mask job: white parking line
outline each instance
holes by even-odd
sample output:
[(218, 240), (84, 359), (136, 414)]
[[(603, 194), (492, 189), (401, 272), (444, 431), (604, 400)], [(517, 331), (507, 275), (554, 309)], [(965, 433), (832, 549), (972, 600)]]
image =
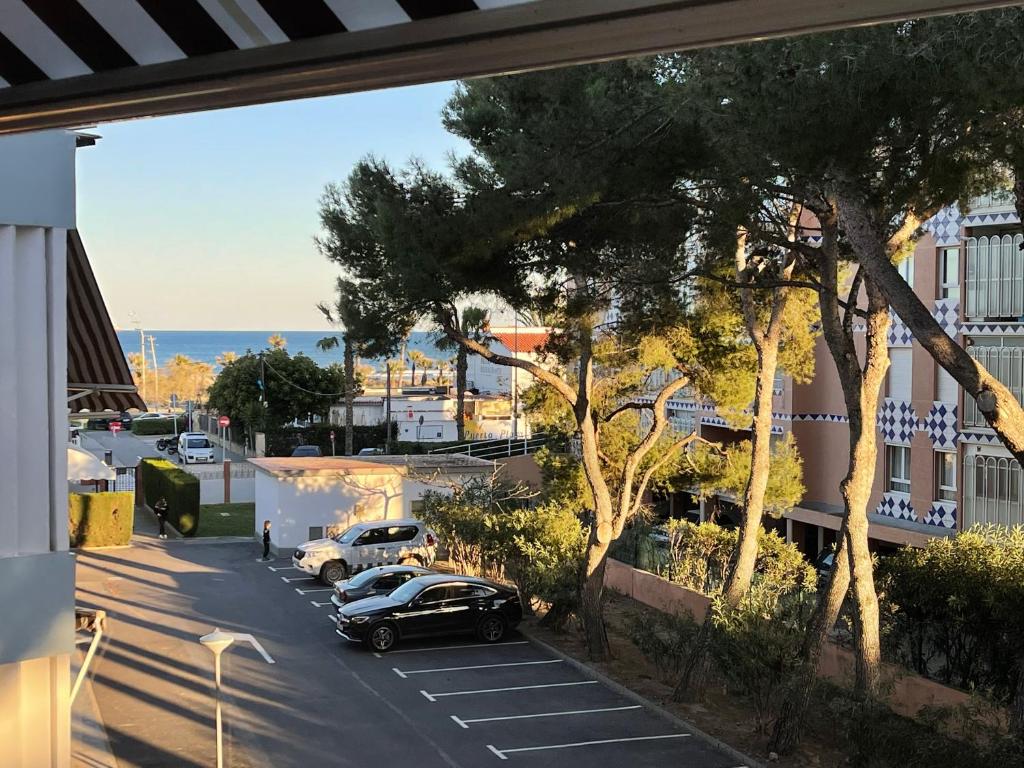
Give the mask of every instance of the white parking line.
[(480, 669), (523, 666), (551, 664), (556, 663), (563, 663), (563, 659), (555, 659), (553, 660), (529, 661), (506, 663), (438, 668), (414, 670), (403, 670), (393, 667), (393, 671), (400, 677), (404, 679), (409, 675), (418, 674), (472, 670)]
[[(387, 652), (389, 656), (402, 653), (414, 653), (457, 649), (485, 647), (490, 648), (498, 648), (508, 646), (512, 646), (529, 644), (529, 641), (512, 641), (514, 642), (494, 643), (486, 643), (468, 644), (421, 648), (414, 648)], [(377, 658), (382, 658), (382, 654), (375, 652), (373, 655)]]
[(337, 622), (334, 616), (332, 615), (325, 616), (330, 622), (336, 626)]
[(498, 721), (566, 716), (595, 713), (624, 711), (642, 709), (641, 705), (630, 705), (625, 706), (589, 709), (507, 716), (484, 718), (462, 719), (454, 715), (450, 715), (451, 719), (464, 729), (468, 729), (469, 724)]
[(305, 590), (296, 587), (295, 590), (298, 594), (303, 595), (316, 592), (333, 591), (333, 588), (328, 587), (322, 588), (307, 589)]
[(281, 576), (282, 581), (286, 582), (286, 583), (302, 581), (312, 581), (312, 577), (307, 576), (299, 577), (291, 577)]
[(513, 753), (560, 749), (615, 743), (659, 740), (688, 737), (692, 734), (668, 734), (666, 735), (632, 737), (613, 739), (607, 739), (570, 743), (529, 747), (499, 749), (490, 744), (486, 747), (502, 760), (508, 760), (507, 755)]
[(295, 570), (299, 569), (295, 566), (266, 566), (270, 571), (275, 572), (283, 570)]
[(311, 599), (310, 603), (316, 608), (329, 607), (333, 605), (331, 602), (323, 603), (318, 602)]
[(525, 690), (597, 684), (597, 680), (589, 680), (585, 681), (568, 682), (548, 684), (543, 684), (498, 688), (436, 693), (432, 694), (422, 689), (420, 693), (431, 702), (435, 702), (437, 698), (455, 696), (504, 692), (509, 692)]

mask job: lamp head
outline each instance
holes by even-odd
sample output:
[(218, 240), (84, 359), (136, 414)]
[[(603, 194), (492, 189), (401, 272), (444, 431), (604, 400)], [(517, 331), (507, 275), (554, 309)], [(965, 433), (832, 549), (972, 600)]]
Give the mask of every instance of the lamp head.
[(200, 643), (206, 647), (218, 656), (228, 647), (234, 642), (234, 638), (231, 634), (223, 632), (217, 627), (213, 632), (205, 635), (199, 638)]

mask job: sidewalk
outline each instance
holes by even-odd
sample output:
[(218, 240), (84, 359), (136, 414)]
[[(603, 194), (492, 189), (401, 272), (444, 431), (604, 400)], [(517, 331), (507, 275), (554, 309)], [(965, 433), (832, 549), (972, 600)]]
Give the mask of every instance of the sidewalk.
[[(133, 530), (133, 538), (158, 539), (159, 525), (156, 515), (148, 505), (135, 508)], [(178, 539), (182, 538), (181, 534), (167, 521), (165, 528), (168, 539)]]
[[(118, 768), (99, 709), (91, 679), (96, 667), (97, 658), (94, 657), (92, 665), (78, 693), (72, 708), (72, 747), (71, 764), (73, 768)], [(72, 656), (71, 679), (73, 684), (88, 646), (87, 642), (79, 646)], [(102, 654), (104, 639), (102, 639), (97, 654)]]

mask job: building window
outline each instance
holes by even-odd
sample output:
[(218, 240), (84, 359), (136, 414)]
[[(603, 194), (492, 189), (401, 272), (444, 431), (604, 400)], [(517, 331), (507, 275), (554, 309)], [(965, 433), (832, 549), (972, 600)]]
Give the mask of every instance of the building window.
[[(985, 367), (987, 371), (1008, 388), (1019, 402), (1024, 402), (1024, 345), (1024, 339), (1012, 337), (981, 337), (968, 339), (967, 351), (969, 356)], [(977, 405), (974, 398), (965, 393), (964, 414), (964, 426), (987, 427), (987, 421)]]
[(1009, 318), (1016, 319), (1024, 315), (1024, 258), (1021, 254), (1021, 246), (1024, 242), (1024, 237), (1020, 234), (1011, 237), (1007, 234), (967, 238), (965, 275), (966, 295), (965, 316), (973, 319), (996, 318)]
[(897, 265), (898, 272), (908, 284), (913, 288), (914, 268), (914, 258), (912, 254)]
[(959, 262), (960, 250), (957, 246), (940, 250), (939, 277), (939, 289), (938, 294), (940, 299), (952, 299), (959, 300), (960, 296), (959, 277)]
[(912, 350), (908, 348), (893, 348), (889, 349), (890, 357), (890, 366), (888, 371), (887, 392), (889, 398), (898, 401), (909, 402), (911, 398), (912, 370)]
[(886, 491), (910, 494), (910, 447), (887, 444), (886, 451), (887, 478), (886, 485)]
[(935, 500), (955, 502), (957, 486), (956, 471), (956, 454), (952, 452), (936, 452), (936, 467), (935, 471), (936, 483)]
[(964, 457), (963, 529), (976, 525), (993, 524), (1000, 525), (1018, 525), (1024, 522), (1024, 511), (1021, 494), (1021, 468), (1016, 460), (994, 456), (976, 455)]

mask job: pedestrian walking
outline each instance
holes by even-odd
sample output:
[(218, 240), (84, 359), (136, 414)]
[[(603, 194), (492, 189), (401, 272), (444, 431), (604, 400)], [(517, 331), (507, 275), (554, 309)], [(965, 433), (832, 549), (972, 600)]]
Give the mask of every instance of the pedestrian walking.
[(271, 523), (269, 520), (265, 520), (263, 528), (263, 553), (262, 560), (269, 560), (271, 536)]
[(154, 511), (157, 517), (159, 526), (159, 538), (163, 539), (167, 538), (165, 527), (168, 511), (168, 504), (165, 498), (161, 497), (154, 506)]

